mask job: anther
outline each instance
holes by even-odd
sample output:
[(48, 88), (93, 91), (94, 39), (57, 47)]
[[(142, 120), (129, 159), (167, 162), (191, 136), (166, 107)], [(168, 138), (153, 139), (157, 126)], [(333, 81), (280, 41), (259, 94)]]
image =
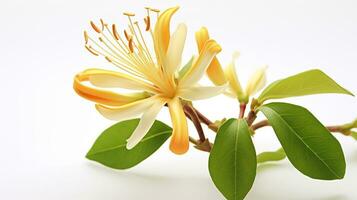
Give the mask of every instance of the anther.
[(161, 11), (158, 9), (150, 8), (150, 10), (157, 13)]
[(92, 22), (94, 21), (90, 21), (90, 23), (92, 27), (97, 33), (101, 33), (101, 30)]
[(129, 17), (135, 16), (135, 14), (133, 13), (128, 12), (124, 12), (123, 14)]
[(146, 25), (146, 29), (144, 30), (149, 31), (150, 29), (150, 16), (146, 16), (148, 17), (144, 18), (144, 21)]
[(134, 52), (133, 43), (132, 37), (131, 39), (130, 37), (128, 44), (130, 51), (132, 54)]
[(131, 37), (129, 35), (126, 30), (124, 30), (124, 34), (126, 39), (129, 41)]
[(107, 24), (103, 21), (105, 20), (101, 19), (100, 20), (102, 26), (102, 30), (103, 32), (106, 25), (107, 27)]
[(112, 60), (107, 56), (105, 56), (105, 58), (108, 62), (112, 62)]
[(91, 46), (87, 45), (85, 45), (85, 48), (92, 54), (96, 56), (100, 55), (94, 51)]
[(115, 24), (112, 24), (112, 28), (113, 34), (116, 40), (117, 40), (121, 39), (119, 37), (119, 35), (116, 28)]
[(88, 43), (88, 39), (89, 39), (88, 35), (86, 31), (84, 31), (84, 35), (85, 43), (86, 45)]

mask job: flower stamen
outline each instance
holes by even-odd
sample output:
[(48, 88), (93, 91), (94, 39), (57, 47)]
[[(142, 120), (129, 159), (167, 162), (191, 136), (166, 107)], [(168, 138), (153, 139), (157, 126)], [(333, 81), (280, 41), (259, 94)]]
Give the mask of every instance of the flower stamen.
[(93, 21), (90, 21), (90, 24), (94, 31), (98, 32), (96, 33), (101, 33), (101, 30), (95, 25)]

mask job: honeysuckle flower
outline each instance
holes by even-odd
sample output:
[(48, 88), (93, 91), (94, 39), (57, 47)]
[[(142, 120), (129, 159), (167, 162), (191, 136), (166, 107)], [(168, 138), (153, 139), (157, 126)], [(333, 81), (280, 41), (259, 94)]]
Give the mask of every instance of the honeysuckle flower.
[[(160, 14), (156, 9), (147, 8), (147, 15), (144, 20), (145, 24), (145, 30), (148, 34), (141, 30), (138, 22), (133, 21), (134, 13), (123, 13), (128, 17), (129, 23), (128, 29), (124, 31), (124, 37), (117, 32), (116, 25), (109, 26), (101, 19), (101, 28), (91, 22), (92, 27), (98, 35), (99, 43), (85, 32), (85, 46), (89, 52), (97, 56), (103, 56), (111, 63), (118, 67), (119, 71), (112, 71), (100, 69), (88, 69), (76, 75), (74, 79), (74, 89), (81, 96), (96, 103), (96, 109), (106, 118), (119, 121), (136, 117), (142, 115), (139, 124), (127, 141), (127, 148), (131, 149), (144, 137), (154, 122), (157, 115), (163, 106), (167, 105), (170, 113), (173, 129), (170, 145), (171, 151), (177, 154), (183, 154), (189, 149), (188, 127), (181, 99), (190, 101), (208, 98), (225, 91), (226, 85), (202, 87), (196, 84), (205, 73), (208, 66), (217, 53), (221, 51), (220, 46), (213, 40), (206, 40), (196, 60), (182, 77), (177, 75), (180, 68), (183, 49), (186, 38), (187, 28), (185, 24), (179, 24), (175, 32), (170, 34), (170, 20), (179, 7), (175, 7), (166, 10)], [(154, 31), (151, 27), (152, 21), (150, 16), (154, 12), (158, 13)], [(110, 89), (117, 88), (135, 90), (130, 93), (121, 93)], [(152, 41), (153, 50), (149, 48), (148, 36)]]
[[(255, 94), (259, 91), (265, 86), (266, 82), (266, 70), (267, 66), (263, 66), (259, 68), (253, 73), (249, 79), (245, 89), (243, 89), (239, 80), (236, 72), (235, 61), (239, 56), (239, 52), (233, 53), (232, 59), (228, 66), (223, 70), (219, 62), (215, 56), (207, 70), (207, 74), (211, 81), (216, 85), (221, 85), (226, 83), (224, 82), (229, 82), (229, 88), (225, 92), (226, 95), (236, 98), (242, 103), (246, 103), (249, 101), (249, 97)], [(210, 38), (207, 28), (203, 27), (196, 33), (196, 39), (198, 50), (201, 51), (204, 43)]]

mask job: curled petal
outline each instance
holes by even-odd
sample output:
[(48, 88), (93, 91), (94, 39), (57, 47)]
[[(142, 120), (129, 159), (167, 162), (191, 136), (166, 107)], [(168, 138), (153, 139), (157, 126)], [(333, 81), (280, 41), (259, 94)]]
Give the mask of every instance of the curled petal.
[(196, 83), (201, 79), (212, 60), (216, 55), (218, 53), (221, 51), (221, 47), (213, 40), (207, 40), (198, 58), (193, 65), (188, 71), (182, 78), (180, 81), (180, 83), (183, 87), (195, 84)]
[(155, 121), (155, 119), (157, 115), (166, 102), (158, 99), (157, 98), (156, 102), (151, 105), (143, 114), (138, 125), (132, 134), (127, 140), (127, 149), (131, 149), (135, 147), (143, 138), (147, 133)]
[(266, 72), (267, 66), (264, 66), (260, 68), (253, 73), (248, 82), (246, 89), (246, 93), (248, 97), (255, 94), (256, 93), (264, 87), (266, 83)]
[(171, 140), (170, 145), (170, 149), (173, 153), (178, 154), (183, 154), (187, 152), (189, 148), (189, 143), (188, 128), (186, 118), (180, 101), (179, 98), (175, 98), (168, 102), (168, 104), (169, 110), (172, 122), (173, 127), (173, 131)]
[(227, 88), (228, 84), (224, 84), (226, 85), (222, 85), (213, 87), (203, 87), (197, 86), (199, 87), (194, 87), (184, 88), (180, 90), (179, 95), (183, 99), (191, 101), (204, 99), (216, 96), (222, 93)]
[(186, 38), (187, 32), (187, 28), (185, 24), (179, 24), (176, 30), (172, 35), (170, 41), (170, 42), (167, 53), (165, 66), (168, 73), (168, 74), (172, 75), (178, 68), (181, 63), (182, 55)]
[(138, 100), (143, 99), (148, 97), (148, 94), (145, 92), (126, 94), (121, 94), (114, 92), (97, 88), (86, 85), (84, 82), (89, 81), (89, 77), (85, 74), (80, 73), (75, 76), (73, 84), (73, 87), (77, 94), (91, 101), (102, 104), (110, 106), (119, 106), (134, 102)]
[(149, 98), (148, 98), (133, 102), (122, 106), (114, 107), (107, 106), (98, 104), (97, 103), (96, 108), (99, 112), (101, 114), (106, 118), (112, 120), (118, 121), (135, 118), (136, 117), (143, 113), (156, 102), (156, 97), (151, 97)]
[(166, 10), (160, 15), (157, 22), (155, 26), (154, 35), (154, 43), (155, 51), (160, 63), (162, 64), (166, 54), (169, 45), (170, 39), (170, 24), (171, 18), (175, 12), (180, 8), (178, 7), (174, 7)]
[(82, 78), (83, 77), (85, 76), (91, 84), (98, 87), (115, 88), (120, 88), (138, 90), (155, 91), (154, 87), (148, 83), (144, 81), (126, 74), (119, 72), (112, 71), (99, 69), (87, 69), (81, 73)]
[[(226, 83), (227, 81), (225, 77), (224, 72), (221, 66), (221, 65), (216, 57), (214, 57), (211, 62), (206, 71), (207, 74), (210, 80), (216, 85), (222, 85)], [(195, 35), (196, 37), (196, 41), (199, 52), (202, 50), (206, 41), (209, 40), (209, 35), (208, 31), (206, 27), (202, 27), (199, 31), (197, 31)]]

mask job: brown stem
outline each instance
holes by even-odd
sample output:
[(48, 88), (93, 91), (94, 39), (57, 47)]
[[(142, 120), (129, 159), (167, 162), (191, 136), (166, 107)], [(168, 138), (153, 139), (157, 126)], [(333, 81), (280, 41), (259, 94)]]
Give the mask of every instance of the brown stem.
[(246, 118), (248, 126), (251, 126), (257, 117), (255, 111), (253, 110), (251, 110), (248, 114), (247, 118)]
[(195, 108), (192, 105), (192, 107), (198, 116), (201, 122), (205, 124), (208, 128), (215, 132), (219, 131), (218, 130), (218, 127), (215, 126), (214, 123), (205, 116)]
[(240, 106), (239, 118), (242, 119), (244, 116), (246, 108), (247, 105), (245, 103), (241, 103)]
[(267, 126), (269, 126), (269, 124), (268, 120), (264, 120), (259, 122), (258, 122), (252, 125), (251, 128), (254, 130)]
[[(348, 132), (344, 131), (342, 127), (340, 126), (326, 126), (327, 129), (331, 132), (336, 132), (341, 133), (347, 136), (351, 135)], [(252, 129), (255, 130), (256, 130), (263, 127), (270, 126), (269, 122), (267, 121), (269, 120), (263, 120), (261, 121), (256, 123), (251, 126)]]
[(206, 140), (203, 129), (202, 128), (198, 115), (195, 111), (193, 107), (187, 104), (183, 106), (185, 107), (184, 108), (185, 114), (189, 116), (189, 117), (193, 123), (196, 129), (199, 136), (201, 142), (204, 142)]
[(194, 144), (197, 145), (199, 145), (199, 142), (195, 139), (193, 137), (189, 136), (189, 141)]
[(213, 124), (213, 122), (211, 121), (205, 116), (195, 108), (193, 108), (197, 114), (201, 122), (207, 125), (207, 126), (211, 124)]

